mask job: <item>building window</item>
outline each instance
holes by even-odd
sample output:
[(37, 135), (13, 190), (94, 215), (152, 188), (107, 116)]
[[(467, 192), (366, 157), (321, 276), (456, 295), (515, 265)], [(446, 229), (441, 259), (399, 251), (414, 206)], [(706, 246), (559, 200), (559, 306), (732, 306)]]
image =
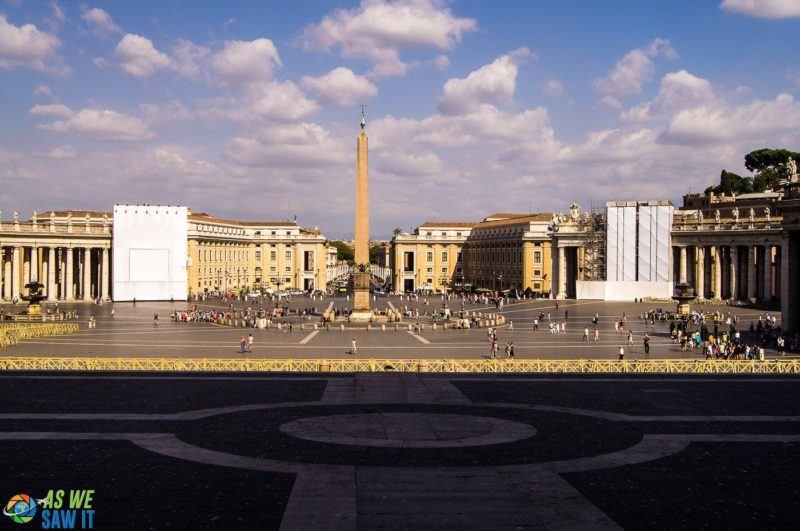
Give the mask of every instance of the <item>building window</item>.
[(427, 284), (432, 284), (433, 280), (432, 278), (427, 278), (426, 281)]
[(443, 267), (442, 269), (442, 273), (445, 274), (448, 272), (448, 268), (447, 267)]
[(285, 272), (290, 273), (292, 269), (291, 268), (290, 266), (286, 266), (285, 268)]
[(541, 251), (534, 251), (533, 257), (534, 259), (534, 263), (541, 263)]
[(256, 261), (260, 261), (261, 259), (261, 252), (260, 250), (256, 250), (255, 253), (255, 259)]
[(540, 276), (541, 274), (541, 270), (539, 269), (534, 269), (533, 271), (533, 275), (536, 276)]
[(291, 283), (291, 277), (285, 277), (285, 283)]
[(444, 251), (441, 254), (441, 261), (443, 262), (447, 262), (448, 260), (448, 252)]
[(270, 253), (270, 259), (271, 261), (275, 261), (276, 259), (276, 252), (275, 250), (271, 250)]
[(430, 251), (426, 253), (426, 261), (428, 262), (432, 262), (433, 260), (433, 252), (430, 252)]
[(433, 268), (432, 267), (428, 267), (426, 270), (426, 272), (430, 274), (431, 273), (433, 272)]
[(272, 273), (276, 273), (277, 269), (276, 266), (271, 266), (270, 268), (270, 272)]
[(537, 282), (538, 283), (534, 283), (534, 288), (537, 289), (541, 289), (541, 284)]
[(287, 260), (291, 260), (291, 251), (287, 250), (286, 252), (285, 250), (285, 259)]

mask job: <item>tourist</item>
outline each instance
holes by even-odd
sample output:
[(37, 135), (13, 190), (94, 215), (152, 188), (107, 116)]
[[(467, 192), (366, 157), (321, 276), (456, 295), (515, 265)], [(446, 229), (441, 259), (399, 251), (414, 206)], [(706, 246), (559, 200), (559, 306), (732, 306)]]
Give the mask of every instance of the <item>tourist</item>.
[(513, 321), (509, 321), (509, 331), (513, 331)]
[(357, 352), (357, 346), (356, 339), (354, 336), (351, 341), (351, 350), (350, 348), (349, 354), (356, 354)]
[(629, 345), (633, 345), (633, 334), (632, 330), (629, 330), (628, 335), (628, 343)]
[(491, 358), (493, 359), (497, 358), (498, 348), (498, 343), (496, 338), (493, 338), (491, 342), (491, 349), (490, 347), (491, 354)]
[(250, 354), (251, 353), (253, 352), (254, 338), (251, 332), (248, 336), (247, 344), (248, 342), (247, 349)]
[(618, 351), (618, 358), (621, 362), (624, 358), (624, 349), (623, 345), (620, 345)]
[(539, 327), (538, 326), (539, 319), (534, 318), (533, 323), (533, 329), (534, 331), (538, 331)]
[(649, 355), (650, 349), (650, 338), (649, 336), (646, 332), (643, 338), (643, 343), (644, 347), (645, 355)]
[(159, 323), (159, 318), (157, 313), (155, 314), (154, 315), (154, 324), (156, 327)]
[(589, 330), (588, 326), (585, 326), (584, 328), (583, 337), (583, 341), (588, 342), (589, 340)]
[(246, 351), (246, 346), (247, 344), (245, 339), (243, 335), (240, 339), (240, 349), (241, 353), (245, 353)]
[[(112, 308), (110, 313), (111, 319), (114, 319), (115, 312), (114, 308)], [(57, 308), (56, 309), (57, 311)]]
[(599, 328), (596, 326), (595, 325), (594, 332), (594, 340), (595, 342), (599, 342)]
[(506, 346), (505, 350), (507, 359), (514, 359), (514, 343), (509, 341)]

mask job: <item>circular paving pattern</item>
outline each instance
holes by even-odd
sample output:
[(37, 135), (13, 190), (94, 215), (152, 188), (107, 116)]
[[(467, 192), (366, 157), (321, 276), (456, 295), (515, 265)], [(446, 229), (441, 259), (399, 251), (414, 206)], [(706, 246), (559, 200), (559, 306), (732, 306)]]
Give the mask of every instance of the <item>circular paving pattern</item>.
[(298, 419), (279, 426), (280, 431), (291, 436), (306, 440), (345, 445), (402, 448), (451, 448), (508, 443), (536, 435), (536, 429), (527, 424), (489, 417), (448, 414), (389, 412), (333, 415)]
[(433, 467), (466, 466), (495, 466), (545, 462), (594, 456), (628, 448), (641, 441), (642, 435), (636, 426), (593, 417), (499, 405), (363, 404), (335, 405), (305, 405), (295, 407), (281, 407), (227, 413), (181, 423), (173, 433), (183, 441), (200, 447), (237, 455), (302, 463), (366, 466)]

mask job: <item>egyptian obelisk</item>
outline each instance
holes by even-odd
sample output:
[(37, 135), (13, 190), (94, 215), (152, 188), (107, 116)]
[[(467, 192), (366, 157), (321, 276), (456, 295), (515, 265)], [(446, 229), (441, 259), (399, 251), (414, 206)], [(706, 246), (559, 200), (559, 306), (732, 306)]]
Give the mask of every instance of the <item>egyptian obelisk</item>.
[(365, 105), (361, 105), (361, 131), (357, 139), (356, 190), (354, 244), (355, 248), (354, 295), (354, 310), (350, 317), (351, 321), (370, 321), (374, 314), (370, 308), (369, 234), (369, 201), (368, 178), (368, 138), (364, 130), (366, 123), (364, 109)]

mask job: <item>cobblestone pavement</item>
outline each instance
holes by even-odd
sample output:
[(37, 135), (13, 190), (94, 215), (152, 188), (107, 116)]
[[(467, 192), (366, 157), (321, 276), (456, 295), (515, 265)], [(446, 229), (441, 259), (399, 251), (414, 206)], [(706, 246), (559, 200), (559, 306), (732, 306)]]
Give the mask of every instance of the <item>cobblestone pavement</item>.
[[(405, 331), (352, 329), (311, 331), (311, 325), (319, 319), (292, 317), (293, 331), (242, 329), (204, 323), (172, 323), (168, 318), (173, 310), (189, 308), (188, 303), (140, 302), (97, 305), (89, 304), (60, 305), (61, 309), (76, 308), (80, 315), (81, 331), (75, 335), (34, 339), (3, 350), (0, 355), (103, 356), (130, 356), (233, 357), (242, 355), (238, 347), (240, 338), (250, 333), (254, 335), (255, 351), (247, 357), (280, 358), (339, 358), (351, 356), (365, 358), (463, 358), (478, 359), (490, 355), (486, 329), (425, 331), (418, 336)], [(651, 336), (651, 356), (690, 359), (702, 357), (700, 352), (683, 352), (669, 340), (667, 324), (657, 323), (653, 329), (638, 318), (641, 313), (656, 307), (673, 309), (674, 303), (621, 303), (615, 302), (528, 300), (508, 305), (500, 310), (509, 322), (497, 331), (501, 354), (507, 340), (515, 343), (516, 358), (616, 358), (621, 344), (628, 358), (644, 357), (642, 338), (645, 332)], [(718, 309), (738, 315), (745, 339), (749, 323), (766, 314), (779, 315), (775, 310), (708, 305), (707, 309)], [(378, 297), (374, 304), (384, 308), (390, 301), (396, 308), (417, 307), (423, 312), (441, 308), (442, 300), (436, 297), (412, 302), (394, 297)], [(315, 308), (319, 311), (332, 303), (338, 308), (348, 308), (350, 303), (343, 297), (313, 301), (306, 297), (296, 297), (290, 302), (293, 308)], [(633, 345), (627, 344), (627, 333), (616, 333), (613, 325), (624, 313), (634, 334)], [(549, 332), (547, 316), (554, 321), (564, 321), (566, 311), (567, 334), (554, 335)], [(594, 342), (591, 320), (595, 313), (600, 314), (600, 341)], [(204, 308), (226, 309), (229, 303), (209, 302), (199, 304)], [(466, 304), (466, 310), (493, 311), (493, 306)], [(533, 330), (533, 321), (541, 312), (546, 315), (537, 332)], [(95, 316), (98, 328), (88, 329), (85, 324), (90, 314)], [(588, 325), (592, 336), (590, 342), (583, 341), (583, 328)], [(449, 306), (454, 312), (461, 309), (461, 301), (450, 301)], [(357, 354), (348, 354), (353, 337), (357, 343)], [(236, 307), (257, 306), (253, 303), (235, 302)], [(159, 315), (159, 326), (152, 324), (155, 313)], [(111, 308), (115, 308), (115, 317), (110, 317)], [(405, 324), (418, 322), (408, 318)], [(301, 330), (299, 324), (305, 324), (307, 329)]]
[(254, 375), (28, 374), (0, 374), (0, 448), (7, 457), (0, 465), (0, 494), (4, 501), (21, 492), (42, 499), (49, 489), (94, 489), (95, 528), (357, 529), (388, 528), (440, 529), (533, 527), (546, 529), (795, 528), (800, 496), (800, 379), (793, 377), (717, 376), (525, 376), (431, 375), (379, 373), (331, 376)]

